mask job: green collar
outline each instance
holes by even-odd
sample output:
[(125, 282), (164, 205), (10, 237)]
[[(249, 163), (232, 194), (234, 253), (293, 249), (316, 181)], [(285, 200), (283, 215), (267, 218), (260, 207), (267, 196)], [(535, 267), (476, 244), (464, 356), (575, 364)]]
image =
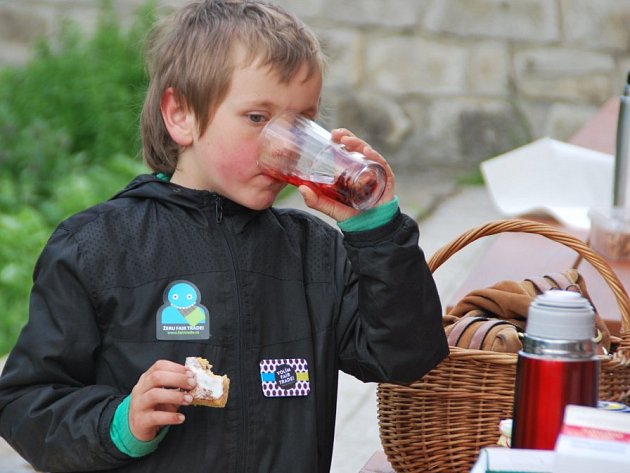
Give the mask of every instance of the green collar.
[(172, 175), (167, 174), (162, 172), (157, 172), (153, 175), (158, 179), (167, 182), (169, 182), (172, 176)]

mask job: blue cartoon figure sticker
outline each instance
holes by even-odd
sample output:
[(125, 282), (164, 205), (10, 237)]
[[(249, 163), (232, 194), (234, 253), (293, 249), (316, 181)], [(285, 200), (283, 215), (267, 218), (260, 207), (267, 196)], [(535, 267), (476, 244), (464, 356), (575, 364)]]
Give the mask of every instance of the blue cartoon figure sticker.
[(192, 283), (188, 281), (175, 281), (168, 286), (164, 292), (163, 297), (164, 304), (158, 309), (156, 324), (156, 338), (162, 340), (178, 340), (209, 339), (210, 335), (209, 328), (209, 314), (207, 308), (200, 303), (201, 297), (199, 289)]

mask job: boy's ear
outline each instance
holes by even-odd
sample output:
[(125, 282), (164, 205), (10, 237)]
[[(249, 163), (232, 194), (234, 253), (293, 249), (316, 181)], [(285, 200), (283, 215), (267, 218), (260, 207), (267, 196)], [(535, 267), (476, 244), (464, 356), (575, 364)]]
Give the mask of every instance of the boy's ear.
[(177, 144), (184, 147), (191, 145), (193, 141), (195, 122), (193, 115), (177, 96), (174, 89), (169, 87), (165, 91), (162, 97), (161, 104), (161, 111), (164, 122), (171, 137)]

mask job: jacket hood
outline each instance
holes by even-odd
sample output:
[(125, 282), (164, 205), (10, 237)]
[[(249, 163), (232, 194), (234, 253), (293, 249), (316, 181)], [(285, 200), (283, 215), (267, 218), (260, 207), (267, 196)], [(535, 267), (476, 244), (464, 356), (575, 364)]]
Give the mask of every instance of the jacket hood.
[(221, 222), (224, 218), (228, 218), (236, 231), (241, 231), (255, 218), (265, 211), (250, 209), (216, 193), (204, 190), (196, 190), (184, 187), (161, 179), (152, 174), (144, 174), (136, 177), (121, 191), (109, 200), (123, 199), (127, 198), (153, 200), (164, 204), (178, 207), (202, 226), (207, 225), (209, 214), (216, 222)]
[(217, 195), (206, 191), (199, 191), (186, 188), (158, 178), (154, 175), (149, 174), (145, 174), (136, 177), (122, 190), (112, 197), (112, 200), (122, 198), (151, 199), (169, 202), (183, 206), (198, 208), (206, 204), (212, 200), (216, 200)]
[(112, 200), (122, 198), (151, 199), (173, 204), (181, 207), (185, 207), (193, 209), (201, 209), (210, 205), (215, 206), (220, 205), (223, 215), (246, 214), (258, 214), (260, 211), (247, 208), (227, 198), (216, 193), (204, 190), (197, 190), (184, 187), (161, 179), (151, 174), (143, 174), (135, 178), (121, 191), (112, 197)]

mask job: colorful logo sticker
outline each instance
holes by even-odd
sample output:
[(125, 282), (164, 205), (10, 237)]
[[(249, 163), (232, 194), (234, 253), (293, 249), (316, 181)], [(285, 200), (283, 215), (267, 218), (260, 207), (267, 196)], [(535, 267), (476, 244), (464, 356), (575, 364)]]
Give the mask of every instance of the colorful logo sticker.
[(191, 282), (179, 280), (172, 283), (165, 290), (163, 296), (164, 305), (157, 311), (156, 330), (156, 338), (162, 340), (180, 340), (209, 339), (210, 335), (209, 328), (209, 313), (206, 307), (200, 304), (201, 297), (199, 289)]
[(310, 391), (310, 383), (308, 371), (308, 365), (306, 359), (269, 359), (260, 361), (260, 366), (261, 382), (263, 393), (266, 397), (276, 397), (307, 396)]

